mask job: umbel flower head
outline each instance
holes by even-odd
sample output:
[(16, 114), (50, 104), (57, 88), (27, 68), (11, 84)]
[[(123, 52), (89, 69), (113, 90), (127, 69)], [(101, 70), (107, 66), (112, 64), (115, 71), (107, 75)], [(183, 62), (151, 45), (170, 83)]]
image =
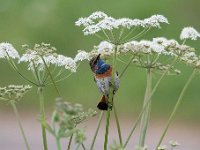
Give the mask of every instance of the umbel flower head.
[(88, 52), (87, 52), (83, 50), (79, 50), (74, 59), (76, 62), (81, 61), (88, 60), (88, 61), (92, 58), (98, 55), (99, 54), (101, 54), (102, 57), (106, 56), (110, 56), (112, 55), (114, 51), (114, 47), (115, 47), (112, 43), (105, 41), (103, 41), (98, 44), (100, 45), (94, 46), (94, 48), (92, 51)]
[(15, 59), (19, 59), (20, 57), (17, 50), (11, 45), (13, 44), (7, 43), (0, 43), (0, 58), (5, 58), (9, 59), (10, 58)]
[(0, 98), (4, 98), (6, 100), (20, 100), (24, 95), (25, 94), (32, 88), (30, 85), (9, 85), (6, 87), (0, 87)]
[(50, 44), (40, 43), (42, 44), (35, 44), (34, 48), (32, 49), (30, 49), (28, 45), (26, 45), (22, 46), (26, 49), (26, 51), (22, 56), (19, 61), (19, 63), (24, 62), (29, 62), (28, 69), (32, 70), (36, 68), (41, 71), (45, 69), (45, 65), (49, 66), (48, 67), (53, 65), (55, 67), (64, 67), (72, 72), (76, 72), (76, 64), (74, 60), (72, 58), (61, 55), (56, 53), (56, 49), (55, 47), (51, 47)]
[(181, 34), (180, 35), (180, 39), (183, 40), (187, 39), (196, 40), (199, 38), (200, 38), (200, 34), (197, 30), (192, 27), (185, 27), (184, 29), (183, 27)]
[(154, 15), (148, 18), (142, 20), (138, 19), (121, 18), (117, 19), (113, 18), (114, 17), (109, 16), (103, 12), (99, 11), (100, 12), (95, 12), (90, 15), (90, 16), (83, 18), (84, 17), (77, 19), (79, 20), (75, 22), (75, 25), (84, 27), (83, 31), (85, 35), (89, 35), (96, 34), (97, 32), (109, 30), (117, 29), (121, 28), (130, 29), (134, 27), (138, 27), (147, 28), (153, 27), (160, 28), (160, 23), (169, 23), (167, 19), (164, 16), (160, 15)]

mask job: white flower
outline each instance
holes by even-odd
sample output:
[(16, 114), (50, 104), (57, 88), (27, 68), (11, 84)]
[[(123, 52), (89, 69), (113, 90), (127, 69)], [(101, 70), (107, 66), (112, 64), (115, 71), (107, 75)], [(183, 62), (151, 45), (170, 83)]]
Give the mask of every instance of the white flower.
[(163, 53), (165, 50), (164, 46), (160, 45), (156, 43), (152, 42), (151, 47), (149, 48), (151, 48), (153, 52), (155, 52), (159, 54)]
[(76, 27), (77, 26), (81, 26), (82, 24), (85, 28), (86, 27), (94, 23), (91, 19), (87, 18), (84, 18), (82, 17), (78, 19), (79, 20), (75, 22)]
[(117, 20), (111, 17), (107, 17), (102, 20), (100, 21), (99, 22), (97, 25), (100, 29), (105, 30), (112, 30), (114, 28), (118, 28)]
[(9, 58), (16, 59), (16, 58), (19, 59), (20, 57), (18, 51), (9, 43), (0, 43), (0, 58), (6, 58), (11, 57)]
[(72, 72), (76, 72), (77, 67), (76, 64), (76, 63), (72, 58), (68, 57), (66, 58), (65, 59), (65, 68), (71, 71)]
[(131, 27), (135, 25), (135, 24), (132, 19), (126, 18), (121, 18), (117, 20), (116, 21), (117, 26), (121, 26), (125, 28), (130, 29)]
[(159, 150), (166, 150), (167, 148), (167, 146), (165, 145), (161, 145), (163, 146), (159, 146), (158, 149)]
[(133, 27), (145, 27), (143, 28), (150, 27), (155, 27), (160, 28), (160, 23), (169, 23), (167, 19), (164, 16), (160, 15), (154, 15), (150, 17), (143, 20), (138, 19), (122, 18), (116, 19), (105, 14), (106, 13), (100, 12), (94, 12), (94, 13), (89, 16), (89, 17), (77, 19), (79, 20), (74, 23), (78, 26), (82, 26), (81, 25), (84, 27), (83, 31), (85, 35), (91, 35), (96, 33), (100, 31), (108, 30), (119, 29), (120, 27), (123, 28), (131, 29)]
[(100, 31), (101, 29), (99, 26), (95, 25), (89, 25), (91, 26), (87, 26), (87, 27), (83, 29), (84, 35), (91, 35), (96, 33)]
[(85, 52), (87, 51), (79, 50), (77, 54), (74, 59), (75, 61), (76, 62), (85, 60), (89, 60), (89, 53)]
[(47, 66), (53, 65), (57, 67), (64, 67), (72, 72), (76, 72), (76, 63), (72, 58), (62, 55), (54, 53), (49, 53), (45, 55), (42, 56), (37, 53), (40, 53), (34, 50), (28, 51), (27, 53), (23, 54), (21, 58), (19, 59), (19, 63), (24, 62), (28, 62), (28, 69), (31, 70), (37, 69), (41, 71), (43, 71), (45, 68), (45, 62)]
[(148, 18), (144, 19), (143, 24), (144, 27), (159, 27), (160, 29), (160, 23), (164, 23), (169, 24), (168, 20), (167, 19), (167, 18), (162, 15), (154, 15)]
[(183, 28), (183, 29), (180, 35), (180, 39), (182, 40), (187, 39), (196, 40), (198, 40), (196, 39), (200, 37), (200, 33), (192, 27), (187, 27)]
[(135, 52), (139, 52), (142, 48), (140, 44), (138, 43), (140, 42), (135, 41), (131, 41), (129, 42), (124, 44), (124, 46), (122, 50), (121, 51), (121, 52), (126, 53), (129, 51)]
[(97, 49), (98, 53), (107, 55), (111, 55), (113, 53), (114, 45), (106, 41), (102, 41), (97, 47)]
[(97, 12), (93, 12), (88, 18), (92, 20), (100, 19), (108, 17), (107, 14), (103, 13), (105, 12), (98, 11)]

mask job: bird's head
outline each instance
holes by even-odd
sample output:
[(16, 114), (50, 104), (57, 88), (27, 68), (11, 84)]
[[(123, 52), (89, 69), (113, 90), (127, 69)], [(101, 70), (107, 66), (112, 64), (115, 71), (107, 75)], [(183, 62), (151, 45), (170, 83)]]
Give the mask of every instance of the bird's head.
[(91, 70), (95, 73), (101, 66), (104, 62), (101, 60), (100, 55), (102, 54), (97, 55), (99, 56), (94, 57), (91, 59), (89, 65), (90, 63)]

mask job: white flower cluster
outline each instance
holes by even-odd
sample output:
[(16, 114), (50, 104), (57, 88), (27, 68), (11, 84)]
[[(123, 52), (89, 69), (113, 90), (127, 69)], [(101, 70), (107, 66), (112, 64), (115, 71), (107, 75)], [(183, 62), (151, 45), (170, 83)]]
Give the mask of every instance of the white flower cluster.
[[(174, 55), (176, 54), (172, 52), (173, 49), (178, 47), (179, 46), (178, 42), (172, 39), (173, 40), (166, 40), (168, 39), (161, 37), (157, 37), (159, 38), (153, 38), (153, 40), (151, 41), (144, 40), (138, 41), (131, 41), (127, 43), (124, 44), (122, 50), (121, 48), (121, 52), (126, 53), (130, 51), (134, 53), (139, 53), (150, 54), (154, 53), (168, 55)], [(172, 48), (170, 51), (170, 47)]]
[(114, 51), (115, 45), (113, 45), (113, 44), (106, 41), (103, 41), (99, 43), (100, 44), (96, 46), (93, 48), (95, 49), (89, 52), (83, 51), (84, 50), (79, 50), (77, 54), (74, 59), (75, 61), (76, 62), (85, 60), (89, 60), (93, 57), (99, 55), (97, 54), (101, 54), (101, 56), (108, 56), (112, 55)]
[(20, 57), (16, 49), (9, 43), (0, 43), (0, 58), (6, 58), (19, 59)]
[(78, 50), (78, 52), (74, 59), (75, 61), (76, 62), (85, 60), (89, 60), (90, 58), (90, 56), (88, 52), (82, 50)]
[(85, 35), (91, 35), (96, 33), (100, 31), (106, 30), (110, 30), (122, 28), (126, 28), (129, 29), (133, 27), (144, 27), (142, 28), (155, 27), (160, 28), (160, 23), (169, 23), (167, 19), (164, 16), (160, 15), (154, 15), (148, 18), (142, 20), (138, 19), (121, 18), (117, 19), (113, 18), (102, 12), (94, 12), (88, 17), (82, 18), (84, 17), (77, 19), (79, 20), (75, 22), (75, 25), (84, 27), (83, 31)]
[(54, 52), (55, 50), (56, 49), (49, 46), (50, 45), (46, 45), (43, 43), (40, 45), (37, 44), (32, 50), (30, 49), (27, 50), (22, 56), (19, 60), (19, 63), (24, 62), (28, 62), (29, 64), (29, 65), (28, 69), (33, 70), (34, 68), (35, 67), (41, 71), (45, 69), (45, 62), (48, 66), (52, 65), (60, 67), (64, 67), (72, 72), (76, 72), (76, 67), (77, 69), (76, 63), (72, 58), (61, 55)]
[(9, 85), (6, 87), (0, 87), (0, 97), (3, 97), (9, 100), (20, 100), (26, 92), (31, 91), (29, 90), (33, 87), (29, 85)]
[(181, 33), (180, 36), (181, 41), (182, 40), (189, 39), (193, 40), (197, 40), (197, 38), (200, 38), (200, 33), (192, 27), (186, 27), (184, 28), (183, 28)]

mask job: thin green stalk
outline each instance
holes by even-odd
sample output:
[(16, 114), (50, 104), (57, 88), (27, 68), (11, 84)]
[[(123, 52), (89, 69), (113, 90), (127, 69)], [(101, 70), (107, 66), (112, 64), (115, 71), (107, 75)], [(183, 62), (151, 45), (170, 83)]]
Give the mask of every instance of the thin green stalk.
[[(137, 39), (138, 38), (143, 35), (147, 33), (151, 28), (149, 27), (150, 28), (146, 28), (141, 32), (135, 36), (130, 39), (131, 40)], [(147, 29), (147, 30), (146, 31), (146, 29)]]
[[(139, 142), (138, 146), (140, 147), (144, 147), (146, 135), (147, 130), (148, 126), (149, 119), (150, 117), (151, 104), (150, 101), (147, 105), (147, 106), (142, 116), (141, 121), (140, 134), (139, 138)], [(147, 71), (147, 82), (145, 95), (144, 100), (143, 109), (148, 101), (148, 97), (150, 96), (152, 87), (152, 74), (151, 69), (150, 67)]]
[(61, 139), (57, 137), (56, 139), (57, 149), (58, 150), (62, 150), (60, 140)]
[(46, 63), (43, 57), (41, 57), (45, 65), (45, 69), (46, 68), (48, 73), (55, 88), (59, 97), (61, 97), (60, 93), (57, 87), (52, 75), (49, 69), (49, 68)]
[(124, 32), (124, 29), (126, 28), (122, 28), (119, 34), (118, 42), (120, 42), (122, 36)]
[(0, 97), (0, 100), (6, 101), (10, 100), (9, 99), (2, 97)]
[(66, 79), (72, 75), (73, 73), (72, 72), (70, 73), (66, 76), (55, 81), (55, 83), (62, 81)]
[(101, 113), (100, 113), (98, 121), (96, 130), (94, 135), (90, 149), (91, 150), (93, 150), (94, 145), (96, 140), (97, 135), (99, 131), (100, 126), (103, 118), (104, 113), (102, 110)]
[[(41, 120), (45, 120), (45, 115), (44, 102), (43, 87), (38, 87), (38, 91), (40, 103), (40, 110)], [(41, 123), (42, 132), (43, 144), (44, 150), (48, 150), (47, 141), (46, 133), (45, 126)]]
[(30, 150), (30, 147), (27, 140), (24, 130), (22, 124), (20, 120), (19, 114), (17, 108), (15, 104), (15, 101), (12, 101), (10, 102), (11, 104), (16, 117), (20, 130), (24, 140), (26, 147), (27, 150)]
[(73, 134), (72, 134), (69, 141), (67, 148), (67, 150), (70, 150), (71, 145), (73, 137)]
[(120, 146), (123, 146), (123, 142), (121, 132), (120, 125), (118, 117), (116, 110), (115, 104), (114, 106), (113, 104), (114, 110), (114, 114), (117, 126), (119, 139), (120, 143)]
[[(133, 126), (133, 127), (130, 132), (123, 146), (123, 148), (125, 148), (130, 140), (131, 137), (136, 128), (140, 121), (142, 115), (146, 107), (143, 108), (143, 109), (136, 120), (134, 125)], [(147, 107), (147, 104), (146, 105)]]
[(136, 28), (135, 26), (128, 34), (127, 32), (127, 34), (122, 40), (122, 41), (127, 40), (125, 39), (129, 37), (129, 35), (131, 35)]
[(98, 34), (94, 34), (96, 37), (102, 40), (104, 40), (104, 38)]
[(36, 86), (39, 86), (37, 84), (27, 78), (22, 74), (20, 73), (18, 69), (14, 63), (14, 62), (11, 61), (10, 57), (6, 60), (8, 60), (8, 62), (13, 69), (15, 71), (24, 79), (30, 83)]
[(195, 75), (196, 71), (195, 68), (194, 70), (188, 79), (181, 92), (179, 97), (173, 110), (167, 122), (163, 132), (159, 141), (156, 147), (156, 150), (157, 150), (160, 145), (162, 142), (166, 134), (166, 132), (167, 132), (170, 125), (171, 124), (174, 117), (182, 101), (184, 95), (188, 87)]
[(128, 136), (126, 142), (125, 140), (124, 148), (125, 148), (130, 140), (131, 137), (136, 128), (139, 123), (141, 117), (143, 113), (148, 105), (148, 104), (151, 100), (151, 98), (157, 89), (161, 81), (167, 73), (171, 67), (176, 62), (177, 58), (175, 58), (168, 68), (168, 69), (164, 71), (164, 72), (158, 80), (155, 85), (149, 97), (148, 98), (146, 105), (145, 105), (140, 113), (137, 118)]
[(82, 145), (83, 150), (86, 150), (85, 146), (82, 142), (81, 147)]
[(124, 74), (133, 60), (135, 57), (136, 56), (132, 56), (131, 58), (123, 70), (119, 76), (120, 80), (121, 78)]
[(37, 69), (35, 64), (34, 61), (32, 61), (34, 70), (33, 73), (33, 74), (35, 77), (36, 81), (39, 81), (40, 83), (38, 84), (41, 84), (41, 82), (40, 78), (37, 71), (39, 69)]
[(106, 129), (104, 141), (104, 150), (107, 150), (108, 140), (109, 129), (110, 121), (110, 117), (111, 109), (109, 108), (107, 112), (106, 123)]
[(106, 30), (102, 30), (108, 41), (111, 42), (111, 40), (108, 35), (105, 31)]
[(118, 46), (116, 45), (113, 56), (112, 72), (112, 78), (111, 85), (112, 85), (110, 89), (109, 96), (109, 101), (108, 99), (109, 105), (109, 107), (107, 112), (106, 123), (106, 129), (104, 141), (104, 150), (107, 150), (108, 140), (109, 129), (110, 121), (110, 115), (112, 108), (113, 104), (114, 92), (113, 94), (115, 83), (115, 77), (116, 69), (115, 71), (116, 62), (117, 52)]

